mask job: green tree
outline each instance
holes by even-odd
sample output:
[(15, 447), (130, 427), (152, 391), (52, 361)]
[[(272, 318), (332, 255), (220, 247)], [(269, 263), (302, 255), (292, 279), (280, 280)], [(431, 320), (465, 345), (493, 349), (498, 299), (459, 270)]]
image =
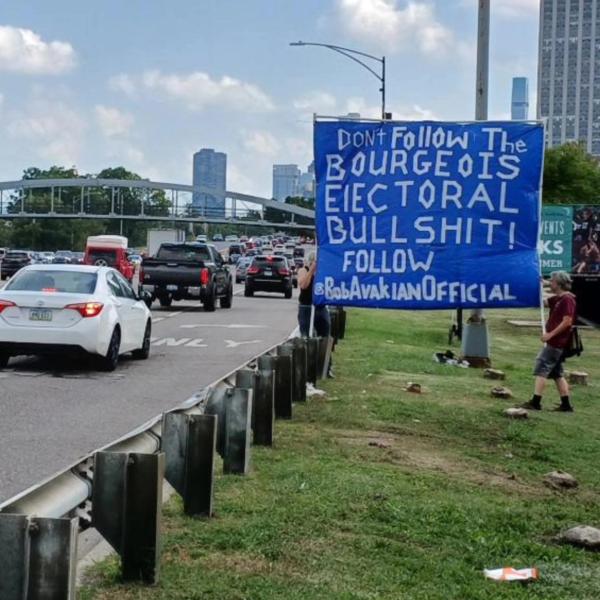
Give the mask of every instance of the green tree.
[(600, 198), (600, 168), (596, 159), (587, 153), (582, 143), (569, 143), (546, 150), (543, 181), (543, 202), (547, 204), (574, 204), (597, 203)]
[[(164, 191), (139, 188), (120, 188), (114, 192), (109, 186), (102, 188), (90, 188), (70, 187), (55, 188), (53, 195), (51, 189), (36, 188), (13, 196), (8, 211), (14, 213), (25, 212), (67, 214), (71, 215), (80, 211), (100, 215), (121, 214), (130, 216), (140, 214), (143, 205), (144, 213), (149, 216), (168, 216), (171, 204)], [(87, 236), (108, 233), (127, 235), (131, 246), (145, 246), (147, 229), (156, 225), (144, 220), (84, 219), (44, 219), (21, 219), (15, 220), (8, 237), (11, 246), (41, 250), (70, 249), (83, 250)], [(77, 169), (54, 166), (46, 170), (30, 167), (24, 171), (21, 179), (65, 179), (84, 178), (142, 180), (140, 176), (121, 167), (103, 169), (97, 176), (80, 174)]]

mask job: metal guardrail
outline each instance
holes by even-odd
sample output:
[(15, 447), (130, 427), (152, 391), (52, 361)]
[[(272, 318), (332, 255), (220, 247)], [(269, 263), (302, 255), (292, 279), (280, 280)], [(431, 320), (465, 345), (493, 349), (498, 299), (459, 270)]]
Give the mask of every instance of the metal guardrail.
[(160, 558), (160, 523), (163, 477), (183, 498), (184, 512), (189, 515), (211, 517), (213, 509), (214, 453), (218, 452), (223, 459), (223, 472), (245, 475), (249, 468), (251, 443), (272, 446), (275, 419), (291, 419), (293, 402), (306, 402), (306, 384), (325, 376), (331, 353), (337, 340), (344, 338), (346, 315), (342, 308), (331, 308), (332, 332), (329, 338), (291, 338), (258, 355), (174, 408), (157, 416), (121, 438), (91, 453), (76, 463), (0, 504), (0, 600), (74, 600), (78, 533), (92, 526), (104, 537), (121, 557), (123, 579), (158, 582)]

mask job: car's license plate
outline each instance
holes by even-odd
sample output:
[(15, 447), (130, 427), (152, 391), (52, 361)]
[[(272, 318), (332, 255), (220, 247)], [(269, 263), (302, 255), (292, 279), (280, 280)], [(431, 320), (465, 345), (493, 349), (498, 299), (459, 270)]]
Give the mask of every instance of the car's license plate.
[(265, 276), (272, 276), (272, 271), (270, 270), (265, 270), (264, 272)]
[(52, 321), (53, 315), (52, 310), (46, 310), (32, 309), (29, 316), (30, 320), (35, 321)]
[(177, 285), (167, 285), (166, 288), (169, 291), (177, 291), (178, 287)]

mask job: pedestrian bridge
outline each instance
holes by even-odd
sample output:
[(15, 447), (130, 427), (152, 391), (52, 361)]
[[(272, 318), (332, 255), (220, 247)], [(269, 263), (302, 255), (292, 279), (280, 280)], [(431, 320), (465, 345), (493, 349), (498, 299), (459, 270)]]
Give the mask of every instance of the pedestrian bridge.
[(225, 208), (203, 207), (201, 202), (193, 202), (194, 195), (214, 197), (214, 190), (200, 186), (142, 180), (78, 178), (74, 179), (32, 179), (0, 182), (0, 219), (42, 218), (119, 219), (195, 223), (238, 224), (303, 229), (314, 229), (314, 211), (274, 200), (230, 191), (225, 192)]

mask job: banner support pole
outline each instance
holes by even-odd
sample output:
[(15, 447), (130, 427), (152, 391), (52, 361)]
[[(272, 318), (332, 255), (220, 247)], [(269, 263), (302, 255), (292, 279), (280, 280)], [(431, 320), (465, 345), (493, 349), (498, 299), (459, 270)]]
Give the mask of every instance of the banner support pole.
[[(488, 119), (489, 56), (490, 20), (490, 0), (479, 0), (478, 19), (477, 63), (476, 78), (476, 102), (475, 117), (476, 121), (484, 121)], [(491, 367), (491, 361), (489, 347), (489, 333), (483, 310), (475, 309), (471, 313), (465, 325), (461, 342), (461, 350), (462, 358), (468, 362), (473, 367)]]

